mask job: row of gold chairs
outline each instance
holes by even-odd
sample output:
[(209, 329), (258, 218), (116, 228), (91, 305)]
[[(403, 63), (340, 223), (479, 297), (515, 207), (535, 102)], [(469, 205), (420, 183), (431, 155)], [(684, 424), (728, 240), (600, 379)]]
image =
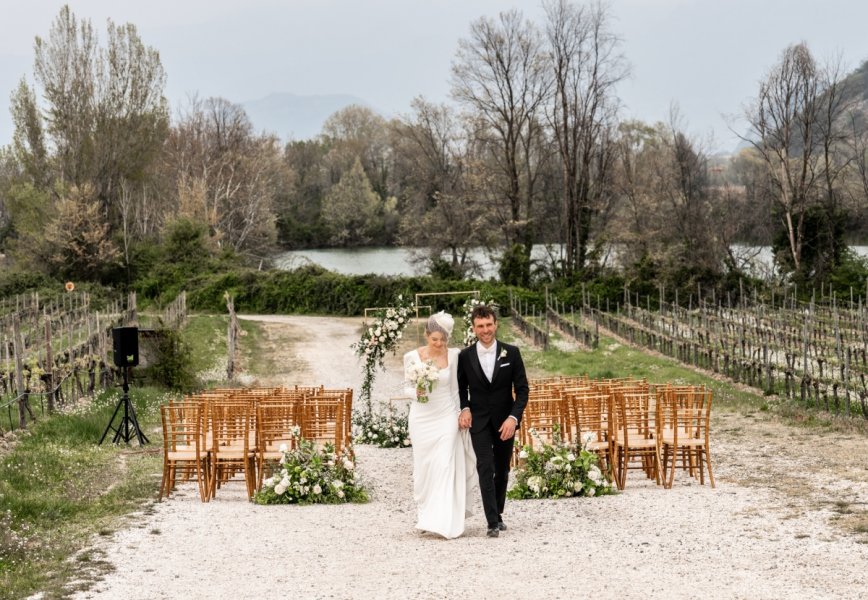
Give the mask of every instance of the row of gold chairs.
[(281, 447), (292, 449), (299, 437), (319, 445), (331, 444), (339, 451), (349, 448), (351, 431), (352, 389), (334, 389), (298, 386), (294, 388), (277, 388), (213, 389), (175, 401), (161, 407), (164, 448), (163, 474), (159, 499), (170, 494), (179, 478), (197, 481), (200, 499), (205, 503), (216, 495), (217, 489), (236, 475), (242, 473), (249, 499), (262, 484), (264, 475), (281, 457)]
[(626, 487), (628, 470), (641, 470), (648, 477), (667, 488), (672, 486), (679, 459), (683, 469), (704, 483), (706, 469), (711, 488), (714, 484), (710, 455), (710, 433), (709, 428), (712, 392), (703, 386), (652, 385), (641, 379), (616, 379), (594, 380), (584, 377), (532, 379), (529, 401), (524, 413), (519, 442), (521, 446), (552, 442), (556, 432), (566, 442), (580, 444), (599, 455), (602, 466), (620, 489)]

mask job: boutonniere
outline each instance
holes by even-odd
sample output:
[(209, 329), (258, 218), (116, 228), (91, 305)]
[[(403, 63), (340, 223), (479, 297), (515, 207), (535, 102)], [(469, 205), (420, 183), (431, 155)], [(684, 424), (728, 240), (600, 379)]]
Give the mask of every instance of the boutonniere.
[(499, 359), (503, 359), (507, 357), (507, 351), (504, 347), (499, 354)]

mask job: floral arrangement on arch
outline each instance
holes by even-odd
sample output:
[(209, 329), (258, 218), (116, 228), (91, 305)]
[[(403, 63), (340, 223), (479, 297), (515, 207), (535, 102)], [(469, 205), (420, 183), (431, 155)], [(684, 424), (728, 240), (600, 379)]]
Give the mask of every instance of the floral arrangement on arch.
[(410, 447), (411, 443), (409, 438), (408, 417), (406, 413), (400, 414), (391, 403), (386, 411), (354, 413), (353, 418), (353, 444), (369, 444), (384, 448)]
[(570, 444), (563, 441), (555, 427), (552, 444), (544, 443), (536, 430), (530, 428), (530, 433), (539, 443), (539, 451), (528, 445), (521, 450), (519, 456), (521, 465), (515, 471), (515, 484), (508, 492), (508, 496), (513, 499), (525, 499), (556, 498), (578, 496), (592, 496), (614, 493), (611, 484), (599, 467), (599, 459), (597, 454), (578, 444)]
[(352, 345), (356, 355), (364, 361), (363, 368), (364, 374), (361, 392), (361, 398), (365, 401), (368, 413), (371, 413), (371, 392), (377, 368), (385, 370), (384, 360), (387, 353), (394, 351), (415, 310), (415, 306), (401, 295), (397, 295), (394, 307), (380, 309), (375, 313), (373, 322), (366, 328), (358, 342)]
[(363, 503), (368, 501), (367, 493), (362, 486), (351, 455), (347, 450), (337, 454), (333, 444), (326, 444), (322, 449), (318, 449), (313, 442), (303, 439), (295, 431), (294, 436), (296, 447), (291, 449), (285, 445), (281, 446), (281, 456), (278, 467), (271, 476), (263, 481), (263, 487), (254, 495), (254, 501), (258, 504), (303, 504), (324, 503), (333, 504), (350, 502)]
[(470, 298), (463, 304), (463, 321), (465, 326), (463, 343), (465, 347), (469, 346), (477, 342), (477, 338), (473, 331), (472, 312), (475, 307), (479, 305), (485, 305), (497, 312), (500, 306), (495, 303), (493, 299), (484, 302), (474, 298)]

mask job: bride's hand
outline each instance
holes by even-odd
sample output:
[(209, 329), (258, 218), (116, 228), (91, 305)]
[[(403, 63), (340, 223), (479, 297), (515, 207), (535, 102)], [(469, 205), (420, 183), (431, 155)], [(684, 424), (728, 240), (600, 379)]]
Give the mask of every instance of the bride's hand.
[(469, 429), (472, 424), (472, 416), (469, 410), (463, 410), (459, 415), (458, 420), (458, 424), (460, 429)]

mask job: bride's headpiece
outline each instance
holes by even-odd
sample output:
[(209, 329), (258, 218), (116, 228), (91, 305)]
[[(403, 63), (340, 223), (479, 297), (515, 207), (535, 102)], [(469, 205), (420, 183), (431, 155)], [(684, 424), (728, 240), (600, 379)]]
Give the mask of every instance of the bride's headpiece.
[(442, 311), (431, 315), (428, 320), (426, 330), (429, 334), (435, 331), (439, 331), (444, 334), (446, 338), (449, 338), (454, 327), (454, 318), (449, 314)]

